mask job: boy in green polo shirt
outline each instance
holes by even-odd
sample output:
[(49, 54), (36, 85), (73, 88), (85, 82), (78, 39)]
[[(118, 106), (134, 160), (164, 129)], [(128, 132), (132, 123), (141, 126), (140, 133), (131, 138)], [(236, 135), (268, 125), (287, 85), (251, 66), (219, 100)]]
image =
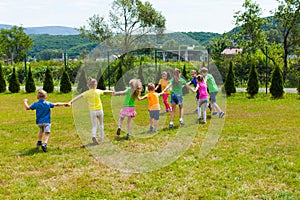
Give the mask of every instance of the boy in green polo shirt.
[(223, 112), (216, 102), (216, 98), (218, 91), (218, 87), (213, 76), (212, 75), (208, 73), (208, 69), (204, 67), (203, 67), (200, 72), (205, 78), (206, 83), (209, 91), (210, 99), (210, 103), (212, 107), (213, 112), (212, 114), (214, 115), (219, 114), (219, 118), (222, 118), (224, 116), (225, 112)]

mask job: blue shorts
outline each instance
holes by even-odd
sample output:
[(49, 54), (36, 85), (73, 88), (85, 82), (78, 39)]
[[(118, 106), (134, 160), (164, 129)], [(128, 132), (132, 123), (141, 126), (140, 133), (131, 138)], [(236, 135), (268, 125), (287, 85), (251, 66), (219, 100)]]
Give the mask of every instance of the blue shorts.
[(160, 112), (160, 110), (149, 110), (149, 114), (151, 119), (159, 120)]
[(170, 100), (171, 104), (182, 105), (183, 101), (183, 97), (182, 94), (172, 94), (171, 97), (171, 102)]
[(218, 92), (213, 92), (211, 93), (210, 94), (210, 100), (212, 103), (216, 103), (216, 97)]

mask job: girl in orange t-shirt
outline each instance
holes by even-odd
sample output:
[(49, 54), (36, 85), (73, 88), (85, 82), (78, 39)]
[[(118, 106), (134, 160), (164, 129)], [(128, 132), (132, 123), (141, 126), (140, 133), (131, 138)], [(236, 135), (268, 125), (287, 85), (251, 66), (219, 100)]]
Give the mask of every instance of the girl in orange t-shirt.
[(148, 85), (148, 89), (149, 93), (142, 97), (140, 98), (139, 96), (139, 100), (143, 100), (147, 98), (148, 100), (148, 107), (150, 118), (150, 132), (158, 133), (157, 126), (158, 128), (158, 122), (160, 114), (160, 107), (159, 100), (159, 96), (163, 94), (164, 93), (156, 93), (155, 90), (155, 86), (153, 83), (149, 83)]

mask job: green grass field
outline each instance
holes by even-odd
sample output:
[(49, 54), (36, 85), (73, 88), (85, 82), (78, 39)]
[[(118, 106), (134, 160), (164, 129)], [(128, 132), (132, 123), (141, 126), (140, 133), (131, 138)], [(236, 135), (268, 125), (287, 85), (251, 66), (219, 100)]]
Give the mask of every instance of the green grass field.
[[(78, 102), (72, 107), (60, 107), (52, 109), (52, 127), (47, 154), (35, 148), (38, 128), (35, 124), (35, 111), (25, 111), (23, 104), (23, 99), (28, 97), (30, 104), (37, 100), (34, 94), (21, 94), (0, 94), (1, 105), (0, 128), (0, 199), (161, 199), (300, 199), (300, 102), (299, 95), (286, 93), (284, 99), (274, 100), (267, 95), (261, 93), (254, 99), (248, 99), (246, 93), (238, 93), (224, 101), (224, 97), (219, 97), (220, 103), (226, 106), (226, 114), (224, 119), (216, 119), (209, 115), (208, 124), (204, 125), (195, 123), (196, 116), (193, 112), (195, 105), (193, 93), (185, 97), (186, 108), (185, 127), (168, 130), (168, 114), (162, 116), (160, 122), (160, 130), (158, 134), (152, 135), (147, 133), (148, 124), (147, 101), (137, 102), (137, 108), (138, 116), (134, 119), (133, 136), (130, 140), (119, 139), (115, 135), (121, 98), (106, 96), (102, 98), (105, 115), (104, 120), (106, 141), (97, 146), (82, 147), (90, 142), (89, 117), (84, 103)], [(55, 94), (48, 94), (48, 100), (52, 102), (67, 102), (72, 98), (72, 94)], [(210, 140), (211, 144), (204, 154), (203, 144), (207, 137), (208, 133), (216, 127), (222, 128), (224, 123), (223, 131), (218, 133)], [(158, 151), (168, 149), (173, 149), (164, 154)], [(153, 155), (157, 155), (160, 160), (156, 161)], [(148, 157), (142, 157), (149, 152)]]

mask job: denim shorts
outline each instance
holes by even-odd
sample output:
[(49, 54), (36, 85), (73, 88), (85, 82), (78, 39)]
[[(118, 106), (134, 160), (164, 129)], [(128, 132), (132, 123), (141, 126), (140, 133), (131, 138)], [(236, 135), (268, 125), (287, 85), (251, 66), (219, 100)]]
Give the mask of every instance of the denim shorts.
[(40, 131), (47, 133), (50, 133), (51, 125), (50, 123), (40, 123), (42, 124), (37, 124), (40, 129)]
[(171, 97), (171, 104), (181, 105), (183, 102), (183, 96), (180, 94), (172, 94)]
[(211, 93), (210, 94), (210, 100), (212, 103), (216, 103), (216, 97), (218, 92), (213, 92)]
[(159, 120), (160, 112), (160, 110), (149, 110), (149, 114), (151, 119)]

